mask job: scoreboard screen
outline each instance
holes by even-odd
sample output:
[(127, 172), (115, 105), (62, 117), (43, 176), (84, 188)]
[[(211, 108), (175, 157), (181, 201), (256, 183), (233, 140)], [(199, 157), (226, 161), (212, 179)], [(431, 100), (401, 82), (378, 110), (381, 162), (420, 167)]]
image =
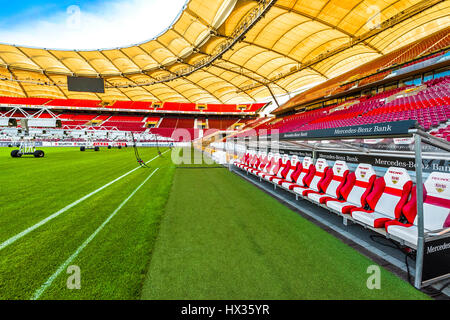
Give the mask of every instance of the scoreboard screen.
[(68, 76), (67, 78), (68, 90), (71, 91), (82, 92), (101, 93), (105, 93), (104, 83), (104, 79), (102, 78), (96, 78), (80, 77)]

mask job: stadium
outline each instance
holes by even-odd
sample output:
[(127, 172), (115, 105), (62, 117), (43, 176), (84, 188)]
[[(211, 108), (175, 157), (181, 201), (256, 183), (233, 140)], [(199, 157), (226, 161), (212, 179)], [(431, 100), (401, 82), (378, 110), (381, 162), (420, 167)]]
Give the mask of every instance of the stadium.
[[(62, 9), (51, 6), (13, 8), (2, 13), (0, 40), (0, 300), (445, 300), (450, 297), (450, 0), (187, 0), (157, 29), (135, 27), (125, 44), (120, 46), (85, 48), (55, 26), (43, 44), (33, 42), (39, 33), (25, 13)], [(62, 2), (63, 12), (93, 30), (94, 22), (88, 23), (91, 7)], [(139, 6), (130, 9), (131, 20), (105, 14), (112, 26), (124, 28), (148, 13)], [(128, 3), (156, 3), (154, 20), (171, 6), (160, 1), (132, 1)], [(8, 36), (6, 25), (15, 21), (28, 37)], [(63, 48), (56, 40), (59, 32), (69, 44)], [(120, 37), (111, 26), (110, 38)], [(106, 39), (95, 35), (94, 45)], [(99, 1), (112, 6), (121, 1)], [(253, 312), (260, 314), (270, 310), (256, 308)]]

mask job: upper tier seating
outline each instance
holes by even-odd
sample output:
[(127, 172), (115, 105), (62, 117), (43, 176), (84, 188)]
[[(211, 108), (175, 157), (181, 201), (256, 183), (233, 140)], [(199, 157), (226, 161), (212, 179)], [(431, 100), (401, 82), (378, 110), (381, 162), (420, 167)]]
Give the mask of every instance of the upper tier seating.
[(171, 102), (157, 103), (142, 101), (116, 101), (112, 104), (102, 104), (102, 101), (98, 100), (74, 99), (62, 99), (40, 98), (12, 97), (0, 97), (0, 104), (20, 105), (31, 106), (38, 106), (45, 105), (51, 107), (74, 107), (91, 108), (114, 111), (127, 109), (131, 110), (135, 110), (163, 112), (168, 111), (168, 112), (209, 113), (251, 113), (253, 114), (266, 105), (266, 103), (258, 103), (238, 105), (236, 104), (207, 104), (205, 109), (199, 108), (197, 104), (193, 103), (185, 103)]
[(210, 129), (214, 129), (225, 130), (229, 128), (235, 123), (238, 121), (238, 118), (228, 119), (217, 119), (209, 118), (208, 120), (208, 124)]
[(47, 106), (59, 107), (57, 106), (65, 107), (73, 107), (94, 108), (99, 108), (99, 106), (101, 102), (100, 100), (91, 100), (71, 99), (55, 99), (50, 101), (44, 104)]
[(245, 108), (241, 109), (238, 108), (238, 105), (234, 104), (206, 104), (204, 108), (199, 108), (197, 104), (193, 103), (186, 103), (168, 102), (164, 102), (160, 107), (156, 107), (152, 106), (151, 109), (158, 111), (182, 112), (221, 113), (226, 113), (249, 112), (253, 113), (257, 111), (266, 105), (265, 103), (244, 104)]
[(134, 101), (115, 101), (114, 104), (107, 108), (116, 109), (121, 109), (140, 110), (147, 110), (151, 108), (152, 102)]
[(38, 106), (46, 104), (46, 103), (51, 100), (47, 98), (30, 98), (10, 97), (0, 97), (0, 104), (11, 104), (16, 105), (14, 104), (21, 105), (38, 105)]

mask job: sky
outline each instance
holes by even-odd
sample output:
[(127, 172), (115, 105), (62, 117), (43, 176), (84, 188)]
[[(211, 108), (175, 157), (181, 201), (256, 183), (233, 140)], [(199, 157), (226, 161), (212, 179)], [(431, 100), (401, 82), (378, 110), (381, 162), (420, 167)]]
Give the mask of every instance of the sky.
[(121, 47), (143, 42), (156, 36), (170, 26), (185, 4), (187, 0), (76, 0), (39, 0), (0, 0), (1, 7), (0, 14), (0, 43), (3, 43), (34, 47), (61, 49), (100, 49)]

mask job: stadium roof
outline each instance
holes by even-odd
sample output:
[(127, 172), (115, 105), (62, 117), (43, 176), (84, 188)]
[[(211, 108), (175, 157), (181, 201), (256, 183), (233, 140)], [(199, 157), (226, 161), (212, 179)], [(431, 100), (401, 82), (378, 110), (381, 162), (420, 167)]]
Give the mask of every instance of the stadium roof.
[[(189, 0), (177, 19), (168, 29), (152, 40), (127, 47), (89, 51), (77, 50), (72, 51), (21, 47), (5, 44), (0, 45), (0, 95), (12, 96), (83, 99), (163, 101), (210, 103), (249, 103), (262, 100), (271, 96), (288, 93), (313, 83), (327, 80), (450, 25), (450, 1), (436, 0), (315, 0), (279, 1), (219, 0)], [(66, 80), (66, 75), (73, 75), (105, 78), (106, 92), (103, 94), (68, 92)]]

